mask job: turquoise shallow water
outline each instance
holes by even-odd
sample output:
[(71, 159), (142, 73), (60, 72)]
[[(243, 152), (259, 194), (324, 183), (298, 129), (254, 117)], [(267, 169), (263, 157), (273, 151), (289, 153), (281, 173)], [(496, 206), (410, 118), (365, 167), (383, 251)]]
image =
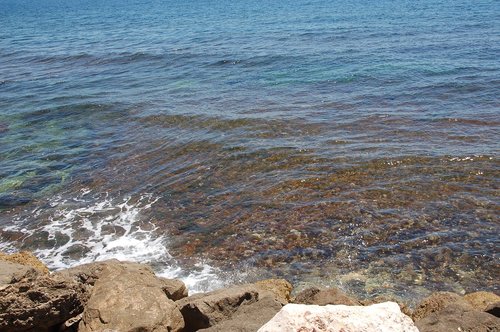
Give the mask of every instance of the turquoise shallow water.
[(150, 261), (161, 274), (184, 277), (194, 289), (214, 288), (226, 282), (279, 275), (300, 283), (311, 281), (337, 285), (368, 296), (384, 291), (408, 297), (435, 289), (455, 290), (498, 289), (499, 178), (500, 70), (500, 4), (496, 1), (380, 1), (360, 4), (349, 1), (193, 1), (185, 4), (172, 1), (45, 1), (1, 0), (0, 9), (0, 246), (3, 250), (32, 249), (54, 269), (108, 257)]

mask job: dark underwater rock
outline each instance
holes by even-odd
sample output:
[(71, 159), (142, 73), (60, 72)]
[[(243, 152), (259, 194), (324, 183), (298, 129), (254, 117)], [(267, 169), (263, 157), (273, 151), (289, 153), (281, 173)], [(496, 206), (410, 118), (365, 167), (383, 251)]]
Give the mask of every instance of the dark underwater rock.
[(6, 193), (0, 194), (0, 209), (5, 208), (10, 208), (18, 206), (27, 204), (32, 201), (32, 195), (29, 193), (25, 191), (14, 191), (16, 192)]

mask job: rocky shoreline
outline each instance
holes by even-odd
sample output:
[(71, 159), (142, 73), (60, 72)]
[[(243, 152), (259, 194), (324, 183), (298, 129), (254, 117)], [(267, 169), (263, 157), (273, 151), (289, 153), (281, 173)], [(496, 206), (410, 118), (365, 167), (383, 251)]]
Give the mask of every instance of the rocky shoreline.
[(413, 309), (387, 298), (378, 298), (367, 301), (358, 299), (335, 288), (310, 287), (298, 293), (292, 293), (293, 287), (288, 281), (281, 279), (269, 279), (250, 284), (237, 285), (211, 292), (190, 295), (182, 281), (157, 277), (150, 267), (144, 264), (112, 260), (81, 265), (73, 268), (50, 273), (46, 266), (29, 253), (23, 252), (9, 255), (0, 253), (0, 332), (38, 331), (43, 332), (144, 331), (246, 331), (392, 331), (485, 331), (500, 331), (500, 296), (490, 292), (475, 292), (463, 296), (448, 292), (437, 292), (428, 297)]

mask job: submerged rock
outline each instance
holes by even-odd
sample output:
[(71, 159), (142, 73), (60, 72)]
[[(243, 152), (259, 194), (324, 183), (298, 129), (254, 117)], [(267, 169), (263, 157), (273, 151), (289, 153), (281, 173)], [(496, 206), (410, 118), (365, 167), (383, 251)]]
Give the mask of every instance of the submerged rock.
[(279, 313), (271, 320), (259, 329), (258, 332), (314, 331), (331, 332), (345, 331), (360, 332), (383, 331), (418, 332), (418, 331), (411, 319), (400, 311), (397, 303), (391, 302), (388, 302), (364, 307), (360, 306), (332, 305), (319, 306), (317, 305), (289, 304), (283, 307)]
[(322, 289), (315, 287), (311, 287), (304, 290), (297, 295), (292, 303), (301, 304), (326, 305), (343, 305), (358, 306), (362, 304), (359, 301), (349, 296), (340, 290), (336, 288), (328, 288)]
[(26, 191), (16, 191), (16, 192), (0, 194), (0, 209), (16, 207), (16, 206), (23, 205), (27, 204), (32, 201), (32, 194)]

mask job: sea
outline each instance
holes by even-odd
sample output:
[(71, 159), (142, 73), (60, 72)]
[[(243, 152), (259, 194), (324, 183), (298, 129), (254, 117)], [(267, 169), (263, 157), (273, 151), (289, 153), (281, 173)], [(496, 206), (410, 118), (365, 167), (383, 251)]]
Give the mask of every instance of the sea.
[(334, 286), (366, 298), (388, 295), (405, 299), (418, 299), (438, 289), (463, 293), (479, 290), (499, 291), (500, 269), (500, 1), (492, 0), (353, 1), (349, 0), (189, 0), (0, 0), (0, 251), (30, 250), (53, 270), (111, 258), (149, 263), (160, 276), (183, 279), (193, 293), (266, 278), (284, 278), (301, 288), (310, 285)]

